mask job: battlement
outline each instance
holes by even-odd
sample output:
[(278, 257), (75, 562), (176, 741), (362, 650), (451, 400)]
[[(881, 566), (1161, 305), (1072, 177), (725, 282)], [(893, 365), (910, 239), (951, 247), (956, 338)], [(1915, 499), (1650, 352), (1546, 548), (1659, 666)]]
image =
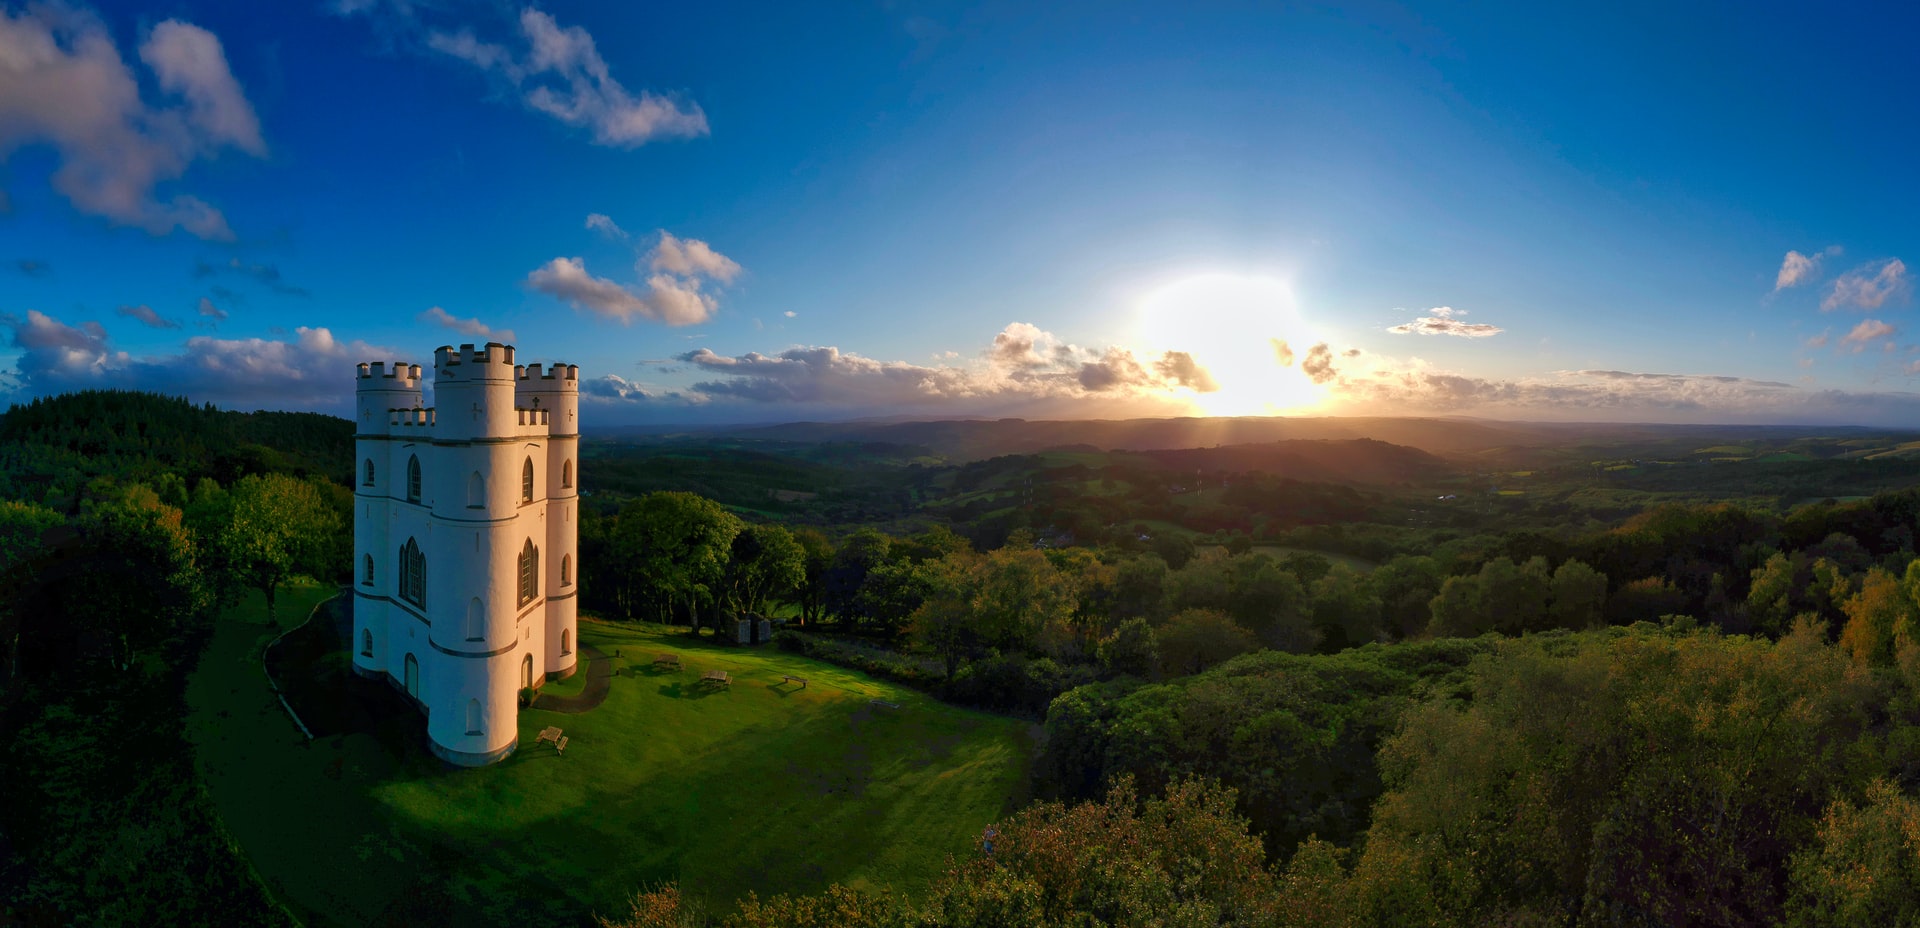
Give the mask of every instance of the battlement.
[(550, 410), (544, 409), (515, 407), (519, 425), (524, 426), (534, 425), (545, 426), (549, 424)]
[(577, 390), (578, 375), (579, 369), (577, 365), (557, 363), (543, 370), (543, 365), (536, 363), (516, 368), (516, 376), (522, 383), (522, 389), (536, 389), (544, 392), (553, 390), (570, 391)]
[(436, 378), (446, 376), (462, 379), (508, 379), (517, 374), (518, 369), (514, 362), (515, 350), (513, 346), (490, 341), (477, 349), (472, 343), (460, 345), (458, 349), (445, 345), (435, 349)]
[[(387, 362), (363, 362), (357, 365), (359, 389), (372, 389), (393, 388), (412, 389), (417, 387), (422, 375), (421, 365), (404, 362), (393, 362), (391, 369), (387, 369)], [(394, 383), (382, 386), (382, 381), (394, 381)]]
[(389, 425), (395, 427), (416, 426), (430, 428), (436, 424), (437, 420), (436, 408), (432, 407), (424, 408), (396, 408), (388, 410), (389, 420)]

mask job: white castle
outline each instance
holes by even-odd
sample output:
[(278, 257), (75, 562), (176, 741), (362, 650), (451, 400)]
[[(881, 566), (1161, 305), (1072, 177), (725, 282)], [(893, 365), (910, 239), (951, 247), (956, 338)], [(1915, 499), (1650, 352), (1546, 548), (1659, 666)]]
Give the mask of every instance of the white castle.
[(355, 672), (398, 687), (425, 712), (431, 750), (450, 763), (475, 767), (506, 758), (518, 745), (519, 691), (572, 674), (576, 667), (578, 366), (515, 365), (513, 346), (490, 343), (435, 349), (435, 407), (422, 407), (421, 366), (375, 362), (358, 364), (356, 445), (359, 458), (355, 518), (355, 597), (352, 660)]

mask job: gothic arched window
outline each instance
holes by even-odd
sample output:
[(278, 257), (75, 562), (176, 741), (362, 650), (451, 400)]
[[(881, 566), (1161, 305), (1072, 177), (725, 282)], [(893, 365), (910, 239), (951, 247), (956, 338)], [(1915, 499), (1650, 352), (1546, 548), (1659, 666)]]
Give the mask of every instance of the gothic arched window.
[(421, 502), (421, 469), (417, 456), (410, 456), (407, 468), (407, 498), (410, 502), (417, 503)]
[(524, 461), (521, 478), (521, 499), (523, 503), (532, 502), (534, 498), (534, 466), (530, 456)]
[(483, 602), (477, 597), (470, 599), (466, 621), (466, 640), (477, 641), (484, 639), (485, 619)]
[(571, 654), (571, 639), (570, 630), (563, 628), (560, 641), (560, 650), (562, 654)]
[(361, 655), (371, 657), (372, 655), (373, 641), (371, 631), (363, 629), (361, 641)]
[(538, 570), (539, 552), (529, 538), (525, 543), (518, 562), (519, 574), (519, 604), (523, 606), (538, 598)]
[(524, 659), (522, 666), (522, 688), (531, 688), (533, 685), (533, 658), (531, 654), (527, 654)]
[(563, 462), (563, 467), (562, 488), (571, 488), (573, 485), (571, 460), (570, 459)]
[(364, 566), (363, 571), (364, 575), (363, 584), (369, 586), (374, 584), (375, 563), (371, 553), (364, 556)]
[(483, 715), (480, 700), (471, 698), (467, 706), (466, 721), (466, 735), (484, 735), (483, 722)]
[(404, 600), (424, 609), (424, 592), (425, 558), (416, 541), (410, 537), (400, 551), (398, 570), (399, 583), (398, 594)]
[(486, 502), (485, 477), (478, 471), (473, 471), (468, 482), (468, 508), (483, 508)]
[(571, 585), (570, 555), (563, 555), (561, 566), (560, 584), (563, 586)]
[(364, 468), (363, 485), (372, 486), (375, 482), (375, 469), (374, 464), (370, 458), (364, 461)]

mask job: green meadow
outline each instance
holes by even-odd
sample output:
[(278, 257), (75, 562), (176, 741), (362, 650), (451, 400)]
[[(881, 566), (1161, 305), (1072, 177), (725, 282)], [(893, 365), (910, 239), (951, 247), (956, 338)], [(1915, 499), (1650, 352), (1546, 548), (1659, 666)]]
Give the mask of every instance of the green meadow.
[[(288, 637), (290, 643), (325, 632), (333, 588), (301, 587), (282, 590), (278, 622), (269, 623), (257, 595), (226, 613), (189, 687), (190, 731), (210, 794), (242, 850), (281, 901), (309, 924), (451, 922), (465, 924), (578, 924), (592, 913), (614, 914), (630, 892), (671, 880), (721, 910), (746, 893), (811, 892), (833, 883), (917, 893), (1024, 789), (1030, 737), (1025, 722), (949, 707), (907, 689), (767, 647), (739, 648), (691, 638), (681, 629), (581, 621), (580, 642), (608, 654), (616, 673), (604, 704), (580, 714), (522, 710), (520, 750), (499, 765), (471, 770), (447, 768), (425, 751), (422, 718), (372, 687), (355, 690), (375, 710), (331, 719), (331, 688), (347, 690), (344, 650), (319, 658), (311, 685), (294, 698), (317, 733), (310, 743), (292, 723), (268, 686), (261, 655), (267, 643), (320, 608), (314, 625)], [(569, 741), (564, 757), (535, 739), (547, 725), (564, 729)], [(698, 684), (710, 668), (730, 672), (732, 686), (716, 690)], [(547, 685), (550, 694), (580, 693), (585, 673)], [(681, 656), (681, 670), (655, 670), (652, 658), (663, 652)], [(786, 674), (808, 678), (805, 688), (782, 680)]]

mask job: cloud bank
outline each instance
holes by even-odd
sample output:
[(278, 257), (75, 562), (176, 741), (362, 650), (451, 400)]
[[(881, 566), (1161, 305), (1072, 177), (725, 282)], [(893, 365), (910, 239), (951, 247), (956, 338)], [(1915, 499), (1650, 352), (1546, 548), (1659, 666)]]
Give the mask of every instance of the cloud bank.
[(435, 306), (417, 315), (416, 320), (443, 327), (464, 335), (480, 339), (495, 340), (507, 343), (516, 341), (515, 332), (510, 329), (493, 329), (476, 318), (462, 319), (454, 316), (441, 307)]
[(1388, 332), (1398, 334), (1445, 335), (1473, 338), (1487, 337), (1504, 332), (1502, 328), (1488, 324), (1460, 322), (1456, 317), (1466, 315), (1466, 312), (1443, 306), (1430, 309), (1429, 315), (1417, 318), (1411, 322), (1389, 327)]
[(350, 413), (353, 388), (352, 365), (370, 358), (398, 356), (392, 351), (359, 341), (340, 341), (325, 327), (297, 327), (292, 340), (228, 339), (199, 336), (188, 338), (178, 353), (138, 358), (113, 346), (103, 325), (93, 320), (71, 325), (32, 309), (23, 317), (0, 315), (0, 326), (11, 330), (10, 346), (21, 351), (14, 378), (26, 395), (43, 395), (88, 388), (118, 388), (154, 391), (244, 409), (267, 408), (302, 409)]
[(530, 6), (521, 8), (507, 30), (512, 33), (496, 42), (481, 37), (472, 25), (432, 22), (443, 9), (438, 5), (392, 0), (336, 0), (332, 7), (337, 14), (369, 16), (384, 43), (440, 57), (472, 67), (528, 109), (590, 133), (595, 144), (631, 149), (659, 139), (699, 137), (710, 133), (705, 114), (696, 103), (644, 90), (636, 95), (614, 78), (593, 37), (581, 26), (561, 26), (552, 15)]
[(60, 163), (52, 175), (52, 186), (82, 212), (160, 235), (180, 229), (205, 239), (230, 240), (234, 236), (222, 211), (192, 195), (157, 196), (155, 186), (181, 178), (190, 166), (230, 148), (262, 158), (267, 152), (256, 115), (230, 70), (220, 39), (203, 28), (173, 18), (149, 29), (136, 52), (158, 94), (145, 94), (140, 77), (123, 58), (110, 32), (96, 16), (70, 6), (33, 4), (18, 14), (0, 8), (0, 162), (25, 146), (49, 145)]
[[(741, 266), (697, 239), (681, 239), (662, 229), (653, 248), (640, 254), (635, 266), (645, 277), (644, 286), (637, 290), (588, 272), (581, 257), (557, 257), (528, 274), (526, 286), (603, 317), (628, 324), (637, 319), (659, 322), (669, 326), (686, 326), (705, 322), (717, 312), (718, 302), (709, 288), (732, 282), (742, 272)], [(605, 225), (616, 228), (609, 219)]]

